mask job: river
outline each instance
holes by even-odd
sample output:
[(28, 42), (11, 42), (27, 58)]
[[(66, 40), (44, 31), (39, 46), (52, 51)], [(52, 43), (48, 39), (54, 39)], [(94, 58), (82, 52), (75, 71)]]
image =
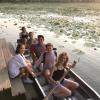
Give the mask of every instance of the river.
[(57, 49), (58, 53), (65, 51), (67, 52), (70, 57), (70, 62), (71, 62), (75, 59), (77, 60), (80, 56), (80, 61), (77, 65), (73, 70), (81, 77), (92, 87), (100, 94), (100, 77), (99, 79), (100, 73), (100, 63), (99, 65), (100, 59), (100, 7), (99, 9), (100, 4), (71, 4), (73, 3), (67, 4), (48, 3), (40, 4), (42, 3), (28, 4), (11, 4), (3, 3), (5, 4), (0, 4), (0, 38), (6, 38), (6, 40), (12, 42), (14, 46), (16, 43), (16, 41), (19, 37), (20, 30), (22, 26), (26, 27), (28, 32), (31, 31), (35, 32), (35, 37), (40, 34), (44, 35), (45, 39), (45, 43), (52, 42)]

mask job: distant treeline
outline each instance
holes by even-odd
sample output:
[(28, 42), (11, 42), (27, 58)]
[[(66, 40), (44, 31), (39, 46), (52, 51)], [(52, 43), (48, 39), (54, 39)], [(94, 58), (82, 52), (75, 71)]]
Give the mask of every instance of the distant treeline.
[(100, 2), (100, 0), (0, 0), (0, 2)]

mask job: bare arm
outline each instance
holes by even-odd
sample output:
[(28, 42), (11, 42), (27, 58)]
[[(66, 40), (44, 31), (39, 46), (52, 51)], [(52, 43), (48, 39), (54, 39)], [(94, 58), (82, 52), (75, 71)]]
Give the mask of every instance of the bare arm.
[(74, 60), (72, 64), (68, 64), (66, 67), (66, 69), (69, 69), (74, 68), (77, 62), (75, 61)]
[(31, 77), (35, 77), (36, 76), (34, 72), (33, 73), (33, 69), (28, 66), (26, 66), (27, 71), (33, 76)]
[(34, 77), (36, 76), (34, 72), (33, 73), (32, 65), (30, 61), (26, 59), (25, 61), (27, 64), (26, 68), (30, 74)]
[(59, 81), (55, 81), (52, 77), (53, 73), (55, 69), (55, 66), (54, 66), (51, 72), (48, 77), (48, 80), (52, 83), (57, 84), (58, 82)]
[(35, 63), (33, 67), (34, 68), (35, 68), (40, 65), (43, 60), (43, 53)]

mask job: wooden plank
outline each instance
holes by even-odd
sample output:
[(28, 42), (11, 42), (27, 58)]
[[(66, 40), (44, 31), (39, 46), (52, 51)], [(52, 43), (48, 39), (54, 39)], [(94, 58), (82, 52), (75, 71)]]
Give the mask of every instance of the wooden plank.
[(11, 42), (8, 43), (8, 47), (9, 49), (11, 54), (14, 55), (15, 55), (15, 50)]
[(24, 84), (26, 91), (26, 95), (25, 93), (27, 100), (39, 100), (36, 98), (39, 98), (40, 94), (39, 96), (38, 92), (33, 84)]
[(4, 58), (2, 46), (4, 44), (2, 44), (4, 40), (5, 39), (0, 39), (0, 91), (6, 90), (10, 88), (11, 88), (10, 80), (9, 79), (8, 72), (6, 66), (5, 58)]
[(7, 66), (8, 64), (9, 59), (11, 59), (12, 55), (10, 50), (9, 49), (8, 44), (7, 44), (5, 39), (4, 38), (2, 45), (2, 47), (5, 59)]
[(17, 79), (11, 79), (11, 84), (12, 96), (17, 96), (25, 93), (25, 89), (22, 82), (20, 78), (15, 78)]
[(6, 63), (4, 58), (2, 50), (0, 48), (0, 91), (6, 90), (10, 88), (11, 88), (11, 86), (9, 78), (6, 67)]

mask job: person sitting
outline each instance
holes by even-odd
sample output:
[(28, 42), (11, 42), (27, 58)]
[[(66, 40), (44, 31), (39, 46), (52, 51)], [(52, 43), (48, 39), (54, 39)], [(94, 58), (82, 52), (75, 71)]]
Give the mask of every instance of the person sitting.
[(14, 78), (13, 79), (17, 77), (22, 76), (23, 73), (22, 73), (25, 68), (26, 71), (24, 72), (28, 71), (26, 72), (30, 74), (28, 75), (30, 75), (34, 78), (35, 77), (35, 73), (33, 71), (32, 66), (29, 60), (26, 59), (24, 55), (25, 49), (25, 45), (23, 44), (18, 44), (17, 48), (16, 49), (16, 55), (11, 58), (8, 63), (8, 69), (10, 78)]
[(35, 62), (41, 55), (41, 54), (45, 52), (46, 48), (44, 42), (44, 36), (42, 35), (38, 35), (38, 43), (36, 44), (32, 44), (30, 49), (31, 55), (32, 53), (33, 62)]
[[(41, 68), (44, 76), (46, 76), (44, 77), (48, 76), (48, 72), (47, 74), (48, 70), (51, 71), (53, 66), (55, 63), (57, 58), (55, 54), (55, 51), (53, 49), (53, 44), (49, 43), (47, 43), (46, 46), (46, 51), (43, 53), (41, 55), (37, 61), (35, 63), (33, 67), (35, 68), (41, 64), (42, 62), (43, 64), (43, 68)], [(42, 67), (41, 65), (40, 67)]]
[(76, 90), (75, 89), (79, 87), (79, 84), (76, 82), (72, 80), (64, 78), (60, 83), (59, 80), (61, 79), (65, 72), (71, 68), (74, 68), (75, 64), (76, 66), (76, 61), (73, 62), (73, 64), (68, 64), (68, 60), (69, 60), (68, 56), (66, 52), (62, 52), (64, 53), (59, 54), (58, 60), (57, 61), (51, 72), (48, 70), (47, 74), (48, 72), (48, 77), (46, 77), (46, 78), (50, 84), (53, 88), (56, 86), (57, 86), (57, 87), (54, 92), (54, 96), (55, 95), (59, 97), (71, 96), (72, 92)]
[(29, 36), (28, 43), (31, 48), (32, 43), (33, 44), (37, 44), (38, 43), (37, 38), (34, 38), (34, 32), (29, 32)]
[(23, 27), (21, 28), (22, 32), (19, 33), (19, 35), (20, 39), (21, 39), (25, 38), (28, 39), (28, 34), (29, 36), (28, 32), (27, 32), (25, 27)]
[(25, 38), (21, 39), (21, 42), (20, 43), (25, 45), (25, 50), (24, 55), (29, 54), (30, 54), (30, 48), (28, 42), (29, 41)]

